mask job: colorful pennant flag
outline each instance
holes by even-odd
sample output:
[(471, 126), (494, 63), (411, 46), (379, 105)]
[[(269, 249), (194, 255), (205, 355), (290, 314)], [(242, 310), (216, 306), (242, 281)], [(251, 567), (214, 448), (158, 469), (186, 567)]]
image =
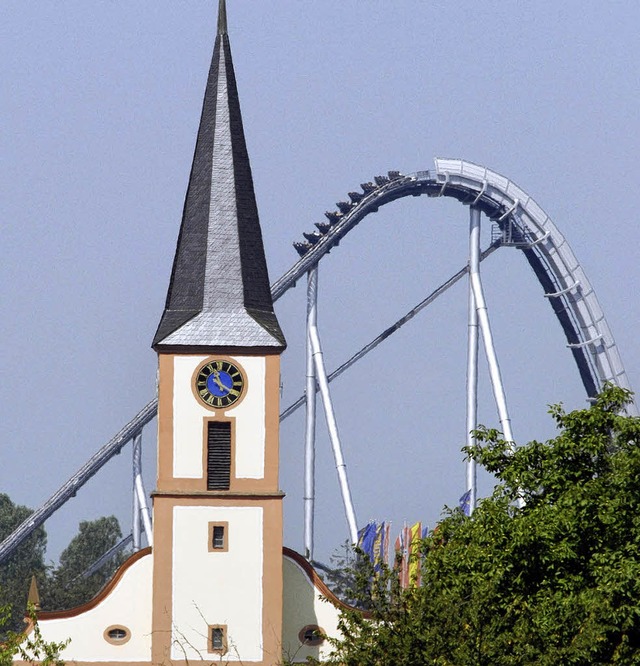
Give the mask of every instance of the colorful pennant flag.
[(420, 565), (421, 561), (420, 544), (420, 540), (422, 536), (422, 527), (421, 522), (417, 522), (409, 529), (408, 568), (408, 585), (413, 587), (420, 585)]
[(409, 585), (409, 561), (411, 542), (411, 536), (410, 529), (405, 525), (402, 531), (402, 555), (400, 575), (401, 588), (407, 588)]
[(370, 521), (367, 525), (358, 532), (358, 547), (368, 556), (373, 564), (375, 561), (374, 549), (377, 530), (377, 526), (374, 521)]

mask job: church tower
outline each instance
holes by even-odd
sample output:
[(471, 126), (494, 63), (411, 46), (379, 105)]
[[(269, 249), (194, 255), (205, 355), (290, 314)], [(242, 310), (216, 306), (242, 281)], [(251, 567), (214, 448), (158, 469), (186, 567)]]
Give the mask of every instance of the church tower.
[(307, 658), (325, 659), (330, 647), (321, 636), (339, 636), (338, 602), (302, 556), (282, 546), (282, 493), (279, 488), (279, 410), (280, 356), (286, 345), (273, 306), (227, 31), (225, 1), (220, 0), (217, 32), (166, 302), (153, 342), (158, 359), (158, 476), (153, 498), (153, 545), (130, 555), (107, 585), (91, 600), (77, 608), (39, 612), (40, 633), (46, 641), (71, 641), (62, 651), (62, 659), (77, 666), (186, 666), (198, 663), (235, 663), (247, 666), (275, 666), (285, 659), (304, 664)]
[(278, 483), (279, 357), (286, 344), (274, 312), (227, 31), (225, 1), (220, 0), (218, 28), (166, 303), (153, 343), (159, 359), (158, 480), (154, 495), (153, 550), (152, 660), (154, 664), (221, 660), (246, 664), (277, 664), (281, 653), (283, 595), (282, 565), (282, 498)]

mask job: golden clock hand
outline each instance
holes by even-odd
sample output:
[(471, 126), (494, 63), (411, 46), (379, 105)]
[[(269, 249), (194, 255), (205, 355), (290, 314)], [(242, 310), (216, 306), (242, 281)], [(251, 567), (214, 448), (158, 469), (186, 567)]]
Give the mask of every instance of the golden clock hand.
[(226, 386), (221, 380), (219, 376), (219, 371), (214, 369), (212, 372), (215, 384), (216, 383), (222, 392), (229, 392), (230, 387)]

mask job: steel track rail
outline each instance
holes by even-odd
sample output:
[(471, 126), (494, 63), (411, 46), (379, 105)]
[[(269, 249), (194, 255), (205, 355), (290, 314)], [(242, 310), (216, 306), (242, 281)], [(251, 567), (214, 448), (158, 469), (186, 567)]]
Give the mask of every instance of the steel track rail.
[[(342, 238), (370, 213), (377, 211), (380, 206), (405, 196), (451, 197), (467, 205), (475, 204), (502, 230), (504, 244), (511, 245), (522, 251), (533, 270), (565, 334), (567, 345), (574, 358), (588, 397), (594, 399), (607, 381), (630, 389), (627, 376), (616, 344), (594, 290), (566, 240), (551, 219), (530, 195), (504, 176), (485, 167), (464, 160), (435, 158), (435, 169), (392, 178), (361, 198), (320, 238), (316, 241), (292, 268), (272, 285), (274, 301), (295, 285), (298, 280), (340, 242)], [(635, 404), (627, 411), (638, 414)]]
[(35, 511), (0, 544), (0, 563), (4, 562), (19, 545), (36, 529), (41, 525), (58, 509), (67, 501), (114, 456), (118, 454), (125, 445), (148, 423), (156, 416), (158, 403), (157, 398), (147, 404), (141, 411), (95, 454), (62, 486), (40, 508)]

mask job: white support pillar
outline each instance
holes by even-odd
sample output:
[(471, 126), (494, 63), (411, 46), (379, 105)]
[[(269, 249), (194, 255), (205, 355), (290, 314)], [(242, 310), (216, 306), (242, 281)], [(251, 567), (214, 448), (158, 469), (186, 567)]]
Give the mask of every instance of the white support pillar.
[(132, 449), (133, 453), (132, 458), (132, 466), (133, 476), (132, 480), (133, 494), (132, 536), (133, 544), (133, 551), (136, 552), (141, 549), (141, 524), (140, 505), (136, 488), (136, 478), (141, 472), (141, 433), (134, 436)]
[[(478, 315), (471, 280), (469, 280), (468, 313), (468, 343), (467, 376), (466, 434), (466, 442), (468, 447), (476, 444), (476, 438), (472, 433), (477, 427), (477, 398), (478, 376), (478, 340), (479, 336), (478, 321)], [(480, 253), (480, 211), (472, 206), (470, 210), (469, 259), (469, 277), (473, 271), (479, 273)], [(477, 476), (476, 461), (471, 459), (467, 462), (465, 491), (470, 493), (469, 500), (469, 515), (473, 514), (477, 499)], [(478, 216), (477, 223), (475, 219), (476, 214)]]
[(346, 516), (352, 544), (357, 544), (357, 523), (348, 482), (345, 463), (340, 443), (337, 425), (330, 396), (327, 378), (317, 326), (312, 326), (309, 330), (309, 338), (311, 345), (317, 379), (323, 403), (327, 426), (332, 446)]
[[(151, 521), (144, 487), (142, 477), (141, 464), (136, 471), (134, 478), (134, 490), (140, 509), (140, 513), (148, 545), (153, 547), (153, 538)], [(141, 457), (141, 445), (142, 433), (140, 432), (134, 436), (134, 451), (137, 446), (140, 451), (140, 459)]]
[(316, 375), (310, 333), (311, 328), (315, 328), (317, 323), (317, 289), (318, 269), (316, 264), (308, 273), (307, 294), (307, 357), (305, 398), (306, 404), (304, 469), (304, 557), (311, 562), (313, 558), (314, 536), (315, 471), (315, 443), (316, 421)]
[[(479, 266), (470, 266), (470, 281), (479, 323), (483, 338), (484, 345), (488, 363), (491, 382), (503, 434), (506, 441), (514, 442), (502, 379), (493, 341), (486, 304), (480, 277)], [(470, 235), (479, 234), (480, 226), (480, 210), (472, 205), (470, 219)]]

